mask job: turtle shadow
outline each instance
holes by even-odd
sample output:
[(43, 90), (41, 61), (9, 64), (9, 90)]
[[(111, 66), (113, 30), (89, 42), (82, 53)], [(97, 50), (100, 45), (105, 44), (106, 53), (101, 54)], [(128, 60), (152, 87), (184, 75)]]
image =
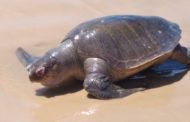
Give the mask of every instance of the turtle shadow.
[(83, 89), (82, 82), (83, 81), (71, 81), (73, 82), (63, 84), (62, 86), (55, 88), (51, 88), (43, 87), (36, 90), (36, 95), (39, 96), (43, 96), (49, 98), (57, 96), (62, 95), (73, 93), (79, 91)]
[(186, 74), (188, 70), (186, 71), (185, 71), (181, 73), (177, 74), (173, 76), (167, 77), (163, 77), (157, 74), (147, 74), (146, 78), (136, 79), (128, 79), (119, 81), (117, 84), (122, 87), (126, 89), (136, 88), (140, 87), (148, 89), (151, 89), (160, 87), (172, 84), (177, 82), (180, 81), (181, 77), (182, 79), (185, 74)]
[(117, 84), (124, 88), (128, 89), (132, 88), (143, 87), (147, 89), (151, 89), (160, 87), (172, 84), (177, 82), (187, 73), (190, 68), (190, 66), (182, 64), (176, 61), (172, 60), (168, 60), (162, 64), (152, 67), (131, 77), (130, 77), (127, 79), (119, 81)]
[[(172, 84), (180, 80), (187, 72), (190, 68), (190, 66), (185, 65), (175, 61), (169, 60), (160, 65), (152, 67), (135, 75), (128, 78), (120, 81), (116, 83), (118, 85), (122, 87), (123, 88), (128, 89), (142, 87), (147, 89), (151, 89), (161, 87), (163, 86)], [(36, 95), (39, 96), (44, 96), (48, 98), (49, 98), (61, 95), (72, 93), (79, 91), (83, 89), (82, 83), (84, 83), (81, 81), (75, 81), (68, 84), (64, 84), (64, 85), (58, 88), (54, 88), (52, 89), (44, 87), (36, 90)], [(90, 95), (87, 96), (90, 98), (95, 98)]]

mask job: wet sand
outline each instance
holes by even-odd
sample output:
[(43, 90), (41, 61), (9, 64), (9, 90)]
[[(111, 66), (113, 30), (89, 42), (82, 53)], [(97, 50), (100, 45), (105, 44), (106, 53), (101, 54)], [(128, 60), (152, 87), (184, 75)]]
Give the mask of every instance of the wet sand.
[[(40, 55), (49, 49), (55, 47), (63, 38), (65, 34), (75, 26), (81, 22), (94, 18), (107, 15), (120, 14), (156, 15), (163, 17), (178, 23), (183, 31), (182, 36), (181, 43), (190, 47), (190, 11), (189, 6), (190, 2), (186, 0), (143, 0), (139, 1), (121, 0), (103, 0), (92, 0), (94, 1), (86, 0), (55, 0), (42, 0), (38, 1), (26, 0), (14, 0), (8, 1), (4, 0), (0, 0), (0, 50), (1, 54), (0, 67), (0, 122), (72, 122), (76, 121), (85, 122), (111, 122), (120, 121), (137, 122), (141, 121), (146, 122), (170, 122), (190, 122), (190, 97), (189, 93), (190, 83), (190, 72), (185, 72), (179, 76), (175, 76), (171, 78), (160, 78), (153, 76), (142, 80), (142, 82), (149, 81), (153, 81), (154, 83), (153, 88), (142, 92), (136, 93), (130, 96), (121, 99), (107, 100), (101, 100), (91, 99), (87, 97), (87, 93), (82, 88), (81, 83), (77, 83), (76, 85), (72, 85), (67, 88), (49, 91), (39, 84), (31, 84), (28, 79), (28, 75), (24, 67), (20, 64), (15, 55), (15, 51), (17, 47), (21, 46), (36, 55)], [(165, 85), (160, 81), (167, 82)]]

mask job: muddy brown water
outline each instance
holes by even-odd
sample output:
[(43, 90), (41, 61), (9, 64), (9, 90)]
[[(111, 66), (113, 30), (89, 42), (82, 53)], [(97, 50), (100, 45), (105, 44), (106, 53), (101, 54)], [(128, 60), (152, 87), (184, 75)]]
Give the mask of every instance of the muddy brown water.
[[(14, 0), (8, 1), (4, 0), (0, 0), (0, 50), (1, 54), (0, 67), (0, 122), (71, 122), (75, 121), (86, 122), (113, 122), (117, 121), (140, 122), (138, 121), (151, 122), (169, 121), (176, 122), (190, 122), (190, 97), (189, 93), (190, 89), (190, 73), (186, 71), (177, 74), (171, 77), (162, 77), (154, 74), (150, 75), (145, 73), (146, 77), (144, 75), (140, 74), (137, 79), (133, 78), (125, 81), (128, 83), (118, 83), (124, 87), (133, 87), (138, 84), (143, 85), (149, 84), (150, 89), (129, 96), (124, 98), (111, 100), (99, 100), (87, 97), (87, 93), (82, 89), (81, 82), (62, 87), (64, 88), (50, 91), (39, 84), (31, 84), (28, 79), (28, 75), (24, 67), (20, 64), (15, 55), (15, 51), (17, 47), (21, 46), (36, 55), (42, 55), (45, 51), (58, 45), (68, 31), (81, 22), (94, 18), (107, 15), (120, 14), (156, 15), (163, 17), (178, 23), (181, 27), (182, 31), (182, 36), (181, 43), (190, 47), (190, 16), (189, 1), (185, 0), (143, 0), (139, 1), (121, 0), (103, 0), (91, 0), (59, 0), (55, 1), (51, 0), (42, 0), (38, 1), (26, 0)], [(167, 71), (165, 75), (169, 75)]]

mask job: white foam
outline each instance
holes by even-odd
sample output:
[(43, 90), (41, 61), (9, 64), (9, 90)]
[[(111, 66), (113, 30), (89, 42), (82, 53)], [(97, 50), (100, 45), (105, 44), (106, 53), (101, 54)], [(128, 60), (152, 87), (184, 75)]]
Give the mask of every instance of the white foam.
[(97, 110), (93, 107), (91, 108), (87, 109), (89, 110), (83, 111), (80, 113), (83, 115), (87, 115), (88, 116), (96, 113)]

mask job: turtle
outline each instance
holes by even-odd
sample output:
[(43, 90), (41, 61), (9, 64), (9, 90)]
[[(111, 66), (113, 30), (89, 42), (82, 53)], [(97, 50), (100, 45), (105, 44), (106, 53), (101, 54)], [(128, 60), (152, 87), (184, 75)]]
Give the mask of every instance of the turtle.
[(69, 32), (58, 46), (48, 51), (42, 56), (33, 56), (21, 47), (16, 50), (16, 54), (21, 63), (25, 66), (29, 73), (29, 79), (33, 82), (40, 83), (49, 88), (55, 88), (60, 86), (65, 82), (76, 81), (80, 80), (83, 81), (83, 87), (89, 94), (99, 99), (107, 99), (124, 97), (136, 92), (147, 89), (142, 87), (126, 89), (115, 84), (116, 82), (129, 77), (152, 66), (160, 64), (168, 59), (175, 60), (188, 65), (190, 62), (190, 49), (183, 46), (179, 43), (181, 36), (181, 28), (175, 23), (158, 16), (123, 15), (111, 15), (97, 18), (81, 23)]

